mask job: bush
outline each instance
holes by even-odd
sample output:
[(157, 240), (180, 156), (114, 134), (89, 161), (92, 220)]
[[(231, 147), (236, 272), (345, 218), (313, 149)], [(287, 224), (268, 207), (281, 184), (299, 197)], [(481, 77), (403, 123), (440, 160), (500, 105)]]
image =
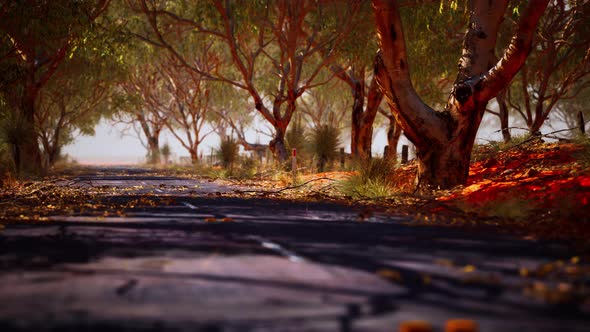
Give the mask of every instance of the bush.
[(167, 165), (169, 163), (169, 159), (171, 155), (171, 149), (169, 144), (167, 143), (166, 142), (160, 150), (160, 154), (164, 159), (164, 163)]
[(300, 121), (294, 121), (285, 135), (288, 151), (290, 151), (294, 148), (296, 148), (298, 152), (302, 152), (305, 150), (309, 143), (306, 130), (302, 125)]
[(237, 168), (234, 173), (237, 178), (243, 179), (254, 178), (257, 173), (257, 171), (259, 164), (255, 157), (244, 157), (240, 158), (240, 162)]
[(22, 116), (5, 111), (0, 114), (0, 163), (2, 164), (3, 172), (10, 171), (18, 173), (18, 169), (21, 163), (21, 159), (20, 148), (26, 143), (26, 139), (31, 137), (31, 127)]
[(312, 134), (311, 146), (311, 150), (318, 162), (318, 168), (319, 172), (323, 172), (328, 164), (330, 164), (339, 156), (339, 129), (331, 125), (322, 125), (322, 126), (315, 128)]
[(360, 162), (357, 166), (357, 173), (345, 181), (341, 185), (341, 191), (346, 195), (355, 198), (383, 198), (391, 195), (395, 193), (392, 183), (389, 177), (394, 170), (395, 164), (391, 161), (387, 159), (379, 159), (375, 158), (369, 160)]
[(239, 147), (236, 141), (232, 138), (228, 136), (226, 139), (222, 139), (219, 148), (217, 152), (218, 157), (222, 164), (223, 168), (230, 170), (233, 168), (234, 162), (238, 160), (239, 154)]

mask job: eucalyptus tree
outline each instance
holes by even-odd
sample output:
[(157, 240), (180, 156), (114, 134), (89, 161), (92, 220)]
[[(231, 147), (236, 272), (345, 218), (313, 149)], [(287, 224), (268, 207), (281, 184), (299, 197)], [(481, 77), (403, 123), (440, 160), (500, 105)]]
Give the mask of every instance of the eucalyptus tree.
[[(208, 121), (208, 114), (211, 110), (211, 81), (207, 81), (203, 76), (194, 72), (186, 71), (175, 59), (171, 58), (161, 65), (161, 72), (166, 81), (165, 85), (172, 100), (170, 107), (163, 111), (166, 115), (165, 125), (172, 134), (189, 154), (193, 164), (197, 164), (199, 159), (199, 147), (205, 138), (214, 131), (209, 129), (204, 126)], [(210, 63), (209, 45), (203, 45), (198, 56), (198, 61), (203, 64)], [(206, 69), (210, 71), (214, 69), (210, 67)]]
[[(463, 1), (442, 2), (424, 1), (404, 1), (400, 6), (402, 20), (406, 29), (410, 64), (418, 64), (412, 78), (418, 92), (427, 102), (440, 103), (441, 98), (449, 94), (451, 85), (447, 68), (452, 65), (452, 57), (461, 47), (461, 32), (465, 25), (466, 9)], [(350, 89), (352, 98), (351, 126), (351, 152), (356, 158), (365, 159), (371, 156), (374, 122), (382, 104), (383, 96), (376, 81), (373, 70), (379, 59), (377, 55), (377, 39), (375, 35), (362, 32), (370, 30), (375, 23), (369, 2), (365, 2), (361, 10), (362, 21), (354, 27), (355, 38), (344, 45), (341, 55), (330, 68), (339, 79), (347, 84)], [(395, 134), (394, 122), (390, 128)], [(393, 135), (391, 143), (395, 142)], [(394, 151), (397, 147), (391, 146)]]
[(437, 111), (426, 104), (418, 95), (412, 84), (408, 63), (408, 53), (398, 3), (394, 0), (372, 0), (376, 21), (376, 25), (383, 62), (377, 64), (376, 71), (378, 81), (386, 98), (407, 138), (416, 146), (418, 161), (416, 183), (417, 189), (436, 188), (449, 188), (466, 183), (469, 171), (470, 159), (475, 137), (488, 102), (507, 86), (523, 65), (532, 48), (532, 42), (537, 24), (545, 9), (549, 0), (530, 0), (521, 12), (515, 32), (510, 44), (498, 62), (493, 61), (498, 31), (508, 5), (508, 0), (498, 1), (474, 0), (469, 3), (470, 15), (468, 29), (464, 36), (462, 53), (459, 58), (458, 73), (444, 109)]
[[(94, 35), (92, 41), (87, 39), (76, 46), (56, 71), (53, 77), (40, 91), (35, 104), (36, 109), (34, 127), (41, 144), (44, 166), (51, 167), (60, 156), (61, 149), (66, 145), (72, 142), (77, 135), (93, 135), (95, 126), (102, 117), (108, 117), (114, 108), (113, 97), (115, 84), (125, 73), (126, 68), (123, 62), (123, 53), (121, 49), (120, 41), (113, 40), (114, 35), (109, 32), (103, 32), (99, 35)], [(116, 52), (114, 45), (104, 46), (113, 42), (118, 46)]]
[(35, 105), (40, 91), (52, 78), (63, 61), (71, 56), (80, 43), (91, 35), (95, 20), (105, 11), (111, 0), (55, 1), (44, 1), (40, 0), (22, 1), (2, 0), (0, 4), (0, 42), (4, 53), (0, 57), (0, 65), (7, 78), (3, 80), (1, 89), (5, 95), (9, 95), (8, 99), (12, 112), (19, 113), (26, 123), (28, 130), (24, 131), (28, 137), (23, 137), (20, 149), (24, 159), (18, 167), (30, 173), (37, 173), (42, 171), (40, 148), (34, 126), (36, 112)]
[[(174, 5), (164, 2), (140, 0), (138, 6), (145, 14), (153, 30), (154, 37), (145, 38), (166, 48), (191, 70), (196, 71), (210, 78), (223, 81), (248, 92), (253, 101), (254, 107), (274, 129), (273, 138), (269, 145), (278, 160), (285, 160), (287, 156), (284, 139), (287, 127), (296, 109), (297, 100), (308, 90), (326, 82), (318, 80), (319, 73), (330, 64), (338, 48), (349, 35), (350, 28), (357, 23), (357, 15), (361, 1), (323, 1), (303, 0), (233, 1), (211, 0), (212, 13), (208, 10), (206, 5), (183, 2)], [(207, 73), (197, 65), (193, 64), (172, 40), (170, 31), (175, 35), (198, 34), (206, 38), (214, 38), (222, 45), (224, 54), (229, 56), (230, 69)], [(268, 77), (275, 77), (269, 82)]]
[(113, 115), (113, 119), (117, 122), (126, 124), (132, 127), (135, 131), (140, 142), (147, 149), (148, 163), (157, 164), (160, 162), (160, 136), (166, 125), (167, 114), (166, 110), (171, 106), (172, 98), (166, 88), (164, 78), (159, 69), (160, 63), (156, 61), (152, 63), (139, 63), (129, 68), (126, 78), (117, 84), (125, 95), (121, 97), (124, 101), (119, 111)]
[(347, 85), (350, 90), (352, 99), (351, 103), (350, 134), (351, 138), (350, 147), (352, 156), (361, 159), (370, 158), (373, 135), (373, 124), (383, 97), (372, 71), (376, 57), (377, 48), (375, 35), (364, 33), (372, 29), (374, 22), (369, 2), (363, 2), (358, 14), (362, 19), (352, 27), (355, 38), (347, 40), (344, 44), (337, 60), (329, 67), (336, 77)]
[(76, 134), (94, 135), (94, 127), (105, 112), (98, 108), (106, 109), (105, 103), (109, 94), (109, 88), (107, 82), (94, 80), (93, 74), (80, 76), (75, 78), (59, 74), (41, 91), (37, 99), (35, 118), (35, 128), (41, 142), (44, 167), (48, 169), (60, 158), (62, 148), (74, 140)]
[(582, 94), (587, 92), (590, 85), (590, 26), (587, 21), (590, 16), (590, 1), (551, 1), (544, 16), (540, 19), (539, 28), (533, 41), (533, 48), (538, 51), (529, 57), (508, 92), (507, 102), (525, 122), (530, 133), (538, 132), (552, 111), (562, 102), (573, 99)]

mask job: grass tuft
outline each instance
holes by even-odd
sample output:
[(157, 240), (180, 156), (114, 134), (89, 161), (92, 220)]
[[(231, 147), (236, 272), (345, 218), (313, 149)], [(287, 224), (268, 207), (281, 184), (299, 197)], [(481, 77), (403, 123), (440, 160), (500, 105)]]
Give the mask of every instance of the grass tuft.
[(340, 190), (345, 195), (357, 199), (376, 199), (391, 196), (396, 192), (389, 177), (394, 172), (395, 164), (388, 160), (375, 158), (370, 160), (361, 162), (357, 167), (357, 173), (341, 183)]

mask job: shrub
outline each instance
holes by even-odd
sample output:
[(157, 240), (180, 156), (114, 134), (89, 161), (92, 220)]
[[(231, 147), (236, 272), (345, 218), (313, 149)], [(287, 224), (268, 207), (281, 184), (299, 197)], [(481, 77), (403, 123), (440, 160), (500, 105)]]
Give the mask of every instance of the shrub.
[(241, 157), (237, 168), (234, 173), (237, 178), (244, 179), (253, 178), (257, 174), (257, 170), (259, 165), (258, 161), (253, 157)]
[(222, 166), (226, 169), (231, 170), (233, 167), (234, 162), (238, 160), (239, 154), (239, 147), (236, 141), (232, 138), (228, 136), (226, 139), (221, 139), (220, 146), (217, 152), (218, 157), (221, 162)]
[(319, 172), (323, 172), (327, 164), (331, 163), (338, 157), (339, 153), (338, 149), (340, 144), (339, 139), (339, 130), (337, 127), (330, 125), (322, 125), (322, 126), (315, 128), (312, 134), (311, 146), (311, 150), (318, 162), (318, 168)]
[(309, 141), (307, 135), (307, 133), (300, 120), (299, 120), (292, 123), (285, 135), (288, 151), (291, 151), (291, 149), (296, 148), (298, 152), (302, 152), (308, 147)]
[(21, 165), (21, 154), (20, 149), (26, 142), (25, 140), (32, 137), (31, 132), (33, 129), (22, 116), (6, 111), (5, 111), (0, 114), (2, 120), (0, 120), (0, 143), (3, 147), (3, 159), (6, 158), (6, 161), (1, 161), (5, 167), (18, 173), (18, 169)]
[(167, 143), (165, 143), (160, 150), (160, 153), (163, 158), (164, 158), (164, 163), (167, 165), (169, 163), (169, 159), (171, 155), (171, 149), (169, 144)]
[(360, 162), (357, 166), (357, 173), (345, 181), (341, 185), (341, 191), (346, 195), (355, 198), (383, 198), (391, 195), (395, 193), (392, 183), (389, 177), (394, 169), (395, 165), (392, 161), (385, 159), (379, 159), (375, 158), (369, 160)]

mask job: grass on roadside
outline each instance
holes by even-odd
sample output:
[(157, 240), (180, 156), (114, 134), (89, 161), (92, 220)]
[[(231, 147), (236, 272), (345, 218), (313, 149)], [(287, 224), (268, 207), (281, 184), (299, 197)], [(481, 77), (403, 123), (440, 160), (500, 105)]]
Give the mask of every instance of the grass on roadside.
[(368, 161), (363, 161), (358, 164), (357, 168), (357, 172), (346, 180), (341, 182), (340, 191), (345, 195), (357, 199), (376, 199), (389, 197), (396, 193), (396, 191), (389, 177), (393, 172), (395, 165), (389, 160), (375, 158)]

